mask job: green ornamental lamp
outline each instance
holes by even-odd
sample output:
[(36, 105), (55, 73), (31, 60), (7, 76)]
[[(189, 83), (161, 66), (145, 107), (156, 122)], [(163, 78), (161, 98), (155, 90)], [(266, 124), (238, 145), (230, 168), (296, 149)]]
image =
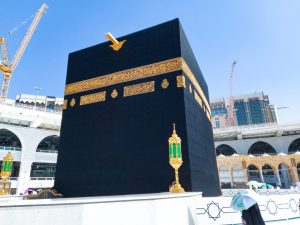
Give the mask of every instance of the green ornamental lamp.
[(173, 182), (169, 189), (169, 192), (176, 193), (180, 193), (185, 192), (184, 189), (185, 188), (182, 188), (179, 182), (179, 177), (178, 170), (181, 166), (183, 162), (182, 159), (181, 145), (181, 141), (180, 137), (178, 137), (176, 133), (175, 124), (173, 124), (173, 132), (172, 136), (168, 139), (169, 145), (169, 161), (170, 165), (174, 168), (175, 172), (175, 182)]
[(11, 176), (13, 163), (13, 156), (12, 158), (10, 151), (3, 159), (2, 163), (1, 172), (0, 174), (2, 179), (2, 187), (0, 192), (0, 196), (1, 195), (9, 194), (10, 191), (10, 187), (6, 188), (7, 179)]

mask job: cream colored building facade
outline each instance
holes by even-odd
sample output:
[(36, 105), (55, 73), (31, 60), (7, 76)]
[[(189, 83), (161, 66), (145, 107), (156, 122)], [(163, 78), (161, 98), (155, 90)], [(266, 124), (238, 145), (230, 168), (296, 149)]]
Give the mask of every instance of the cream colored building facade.
[(268, 125), (237, 127), (233, 127), (226, 129), (214, 129), (214, 136), (215, 144), (217, 155), (217, 159), (220, 181), (222, 188), (236, 188), (245, 187), (248, 182), (253, 180), (264, 183), (268, 183), (283, 188), (289, 188), (295, 185), (299, 182), (300, 170), (300, 124), (285, 125), (267, 124)]
[(221, 186), (226, 188), (226, 184), (228, 184), (227, 187), (234, 187), (238, 188), (241, 187), (246, 186), (249, 181), (254, 180), (259, 182), (266, 183), (271, 180), (270, 184), (271, 183), (284, 188), (287, 188), (299, 182), (300, 170), (299, 171), (300, 163), (300, 154), (298, 151), (297, 153), (288, 155), (282, 154), (271, 156), (266, 154), (261, 156), (241, 156), (236, 154), (229, 156), (219, 155), (217, 158), (217, 162), (220, 179)]

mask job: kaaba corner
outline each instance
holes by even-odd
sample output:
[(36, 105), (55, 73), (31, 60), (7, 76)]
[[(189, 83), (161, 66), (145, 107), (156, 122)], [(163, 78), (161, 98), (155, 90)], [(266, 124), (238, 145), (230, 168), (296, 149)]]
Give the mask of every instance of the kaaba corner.
[(64, 101), (64, 105), (55, 183), (55, 188), (66, 197), (76, 197), (167, 192), (171, 183), (175, 180), (173, 168), (169, 164), (169, 151), (168, 140), (173, 131), (173, 123), (176, 123), (176, 133), (181, 139), (181, 153), (183, 163), (179, 170), (179, 181), (185, 191), (200, 191), (205, 196), (221, 196), (212, 131), (208, 88), (179, 20), (175, 19), (125, 36), (115, 38), (109, 33), (105, 34), (109, 41), (71, 53), (69, 56)]

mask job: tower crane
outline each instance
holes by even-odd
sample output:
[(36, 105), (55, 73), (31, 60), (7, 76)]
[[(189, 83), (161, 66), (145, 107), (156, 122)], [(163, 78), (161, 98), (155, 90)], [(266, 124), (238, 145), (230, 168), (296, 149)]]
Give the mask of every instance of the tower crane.
[(234, 87), (235, 69), (237, 63), (235, 60), (232, 64), (231, 70), (230, 81), (230, 94), (229, 101), (228, 112), (228, 116), (227, 120), (228, 126), (234, 126), (235, 124), (235, 114), (234, 99), (233, 95)]
[(46, 9), (49, 7), (44, 3), (39, 9), (35, 15), (35, 16), (23, 39), (22, 40), (19, 47), (14, 56), (13, 60), (10, 62), (8, 58), (7, 46), (6, 45), (6, 40), (4, 37), (0, 37), (0, 45), (1, 49), (2, 59), (0, 62), (0, 71), (4, 72), (3, 73), (3, 76), (0, 95), (0, 102), (5, 102), (5, 101), (7, 97), (9, 85), (11, 77), (23, 54), (35, 30), (42, 16), (46, 13)]

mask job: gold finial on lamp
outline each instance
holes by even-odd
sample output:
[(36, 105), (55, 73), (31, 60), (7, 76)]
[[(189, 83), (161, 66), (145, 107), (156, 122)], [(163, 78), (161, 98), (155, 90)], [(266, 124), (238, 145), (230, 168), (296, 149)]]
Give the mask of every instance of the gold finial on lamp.
[(169, 192), (176, 193), (180, 193), (185, 192), (183, 188), (181, 186), (179, 182), (179, 177), (178, 170), (181, 166), (183, 162), (182, 159), (181, 144), (181, 140), (176, 133), (175, 123), (173, 123), (173, 132), (172, 136), (168, 139), (169, 145), (169, 161), (170, 165), (174, 168), (175, 172), (175, 183), (172, 184), (169, 189)]

